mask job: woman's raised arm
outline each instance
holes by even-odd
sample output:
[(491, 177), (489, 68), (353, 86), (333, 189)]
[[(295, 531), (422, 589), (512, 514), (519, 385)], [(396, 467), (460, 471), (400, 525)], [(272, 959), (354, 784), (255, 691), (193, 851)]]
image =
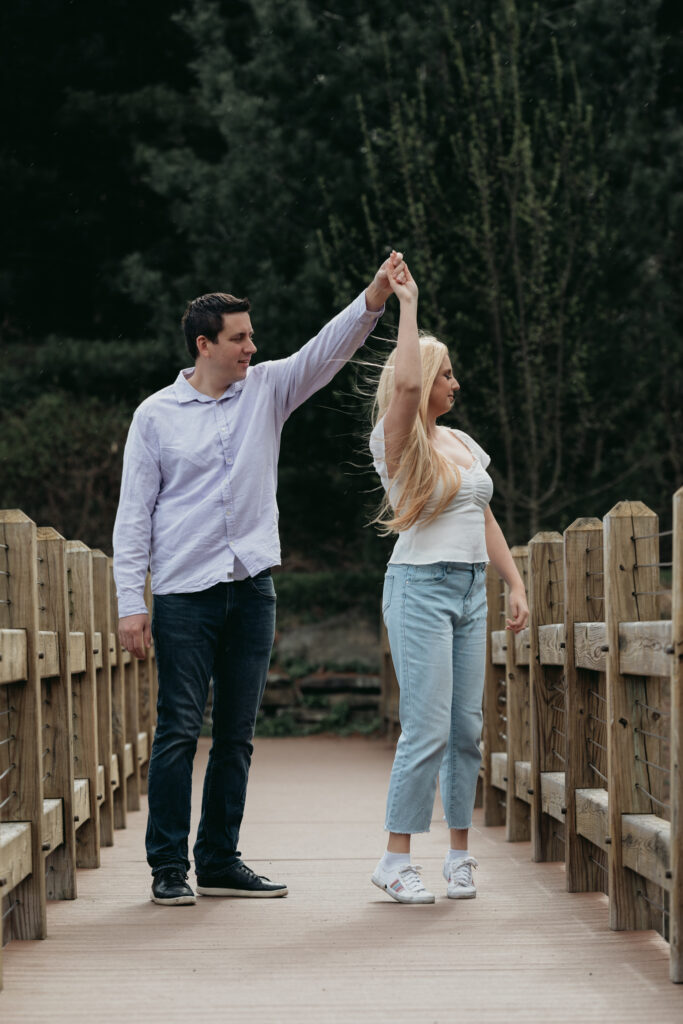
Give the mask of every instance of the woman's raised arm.
[(389, 271), (389, 282), (399, 301), (400, 311), (397, 344), (394, 365), (394, 386), (392, 396), (384, 420), (385, 456), (389, 477), (393, 478), (397, 472), (402, 451), (413, 427), (419, 409), (422, 387), (422, 370), (417, 320), (418, 288), (405, 262), (395, 271)]

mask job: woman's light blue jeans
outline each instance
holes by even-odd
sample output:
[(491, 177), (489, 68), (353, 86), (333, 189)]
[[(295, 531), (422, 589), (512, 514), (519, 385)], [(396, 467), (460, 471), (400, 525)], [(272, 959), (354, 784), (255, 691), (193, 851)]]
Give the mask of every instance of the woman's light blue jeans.
[(429, 831), (438, 776), (447, 825), (454, 829), (470, 828), (481, 757), (479, 746), (482, 724), (482, 706), (486, 644), (486, 614), (485, 563), (440, 562), (424, 565), (388, 564), (383, 590), (383, 613), (400, 690), (399, 710), (401, 729), (390, 779), (385, 828), (393, 833), (410, 834)]

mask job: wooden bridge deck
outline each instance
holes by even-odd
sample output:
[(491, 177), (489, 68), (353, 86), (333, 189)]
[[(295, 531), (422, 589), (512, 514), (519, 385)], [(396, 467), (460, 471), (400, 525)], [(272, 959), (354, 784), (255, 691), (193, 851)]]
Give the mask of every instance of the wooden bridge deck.
[[(567, 894), (562, 865), (530, 863), (530, 844), (506, 844), (503, 828), (484, 828), (476, 810), (472, 849), (480, 861), (476, 901), (447, 901), (439, 870), (448, 835), (436, 813), (432, 833), (416, 838), (415, 859), (424, 866), (424, 879), (438, 893), (435, 906), (404, 907), (382, 896), (368, 881), (383, 846), (382, 817), (392, 750), (383, 740), (313, 738), (257, 741), (242, 842), (243, 859), (261, 872), (289, 884), (290, 897), (276, 900), (199, 899), (196, 908), (162, 908), (149, 902), (149, 876), (144, 857), (145, 812), (130, 814), (128, 830), (116, 833), (116, 846), (102, 851), (102, 869), (78, 873), (79, 899), (48, 906), (49, 939), (42, 942), (11, 942), (5, 949), (5, 989), (0, 994), (0, 1019), (7, 1024), (50, 1021), (211, 1022), (424, 1022), (635, 1021), (682, 1022), (683, 988), (668, 982), (668, 946), (655, 932), (615, 933), (608, 929), (606, 898), (599, 894)], [(202, 741), (197, 767), (203, 769), (209, 741)], [(196, 771), (195, 805), (199, 804), (199, 775)]]

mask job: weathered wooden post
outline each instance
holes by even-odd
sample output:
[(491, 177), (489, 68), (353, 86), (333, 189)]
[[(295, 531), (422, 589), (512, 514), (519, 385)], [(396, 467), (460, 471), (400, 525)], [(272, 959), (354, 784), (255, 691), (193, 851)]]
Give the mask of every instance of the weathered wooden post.
[(671, 678), (671, 849), (670, 930), (670, 976), (672, 981), (683, 984), (683, 487), (674, 494), (673, 511), (673, 525), (672, 636), (673, 658)]
[[(606, 689), (603, 672), (577, 666), (576, 623), (602, 622), (604, 618), (604, 587), (602, 523), (598, 518), (579, 518), (564, 533), (566, 737), (565, 795), (565, 843), (567, 888), (569, 892), (607, 891), (607, 868), (602, 866), (602, 857), (596, 845), (579, 832), (577, 825), (577, 791), (601, 790), (607, 806), (606, 721)], [(582, 798), (582, 808), (591, 806)]]
[(506, 751), (506, 734), (501, 725), (506, 726), (507, 722), (505, 689), (500, 686), (501, 668), (492, 661), (491, 636), (493, 631), (498, 631), (504, 623), (501, 619), (502, 580), (491, 564), (488, 564), (486, 576), (487, 610), (487, 651), (483, 708), (483, 737), (484, 751), (483, 766), (484, 770), (483, 793), (484, 824), (488, 826), (504, 825), (506, 813), (500, 790), (492, 784), (491, 771), (492, 753)]
[(54, 850), (46, 851), (46, 876), (47, 896), (51, 899), (75, 899), (77, 894), (76, 873), (76, 840), (74, 814), (73, 714), (71, 676), (71, 646), (65, 539), (51, 527), (40, 527), (37, 531), (39, 625), (41, 630), (56, 634), (58, 649), (57, 675), (47, 675), (41, 681), (44, 794), (44, 798), (62, 800), (63, 840)]
[[(528, 650), (524, 650), (527, 657), (520, 657), (521, 650), (513, 633), (509, 633), (506, 646), (507, 752), (507, 794), (506, 837), (508, 841), (522, 841), (530, 839), (530, 805), (516, 795), (516, 762), (530, 762), (530, 712)], [(528, 591), (528, 550), (525, 545), (511, 548), (513, 558)], [(506, 588), (506, 614), (509, 614)]]
[(658, 517), (641, 502), (619, 502), (604, 518), (604, 541), (606, 662), (608, 725), (607, 731), (609, 808), (609, 837), (608, 856), (610, 927), (615, 930), (653, 928), (656, 924), (648, 901), (642, 898), (644, 883), (623, 863), (623, 815), (652, 813), (652, 801), (656, 799), (648, 767), (638, 756), (635, 730), (650, 722), (641, 710), (649, 705), (647, 686), (643, 677), (622, 674), (620, 670), (619, 623), (656, 619), (657, 605), (654, 595), (658, 589)]
[[(0, 548), (2, 573), (0, 591), (0, 628), (26, 631), (26, 679), (2, 687), (1, 724), (3, 745), (0, 749), (0, 816), (4, 822), (29, 822), (31, 826), (30, 839), (31, 873), (16, 885), (8, 898), (11, 902), (3, 912), (6, 916), (0, 927), (8, 938), (37, 939), (46, 936), (46, 888), (43, 867), (43, 773), (41, 738), (42, 729), (37, 586), (37, 544), (35, 524), (20, 510), (0, 510)], [(10, 882), (5, 875), (1, 895)]]
[(109, 616), (111, 624), (112, 650), (110, 654), (112, 670), (111, 675), (112, 729), (112, 751), (115, 758), (118, 775), (118, 786), (112, 786), (114, 798), (114, 828), (125, 828), (128, 804), (127, 793), (126, 734), (126, 706), (125, 691), (126, 675), (122, 648), (118, 638), (118, 625), (117, 600), (113, 574), (112, 560), (108, 559), (108, 598), (110, 607)]
[(106, 847), (114, 844), (114, 802), (112, 766), (112, 724), (111, 665), (114, 652), (111, 634), (111, 621), (109, 587), (109, 563), (106, 555), (99, 550), (92, 550), (93, 587), (93, 620), (95, 632), (99, 637), (101, 664), (97, 670), (96, 684), (97, 688), (98, 749), (99, 760), (103, 774), (102, 798), (99, 804), (100, 828), (100, 843)]
[(78, 821), (77, 838), (77, 863), (79, 867), (100, 867), (100, 835), (98, 793), (97, 687), (96, 683), (92, 561), (90, 549), (81, 541), (68, 541), (67, 546), (67, 567), (70, 583), (71, 630), (85, 634), (85, 663), (73, 678), (74, 721), (77, 727), (74, 734), (74, 761), (76, 779), (87, 781), (88, 795), (88, 821)]
[(532, 860), (537, 861), (564, 860), (564, 842), (559, 838), (558, 825), (552, 817), (543, 811), (541, 778), (542, 772), (564, 772), (565, 753), (564, 690), (562, 667), (541, 665), (539, 641), (539, 628), (564, 620), (563, 544), (561, 536), (554, 532), (536, 534), (529, 544), (529, 675), (531, 718), (531, 772), (530, 779)]

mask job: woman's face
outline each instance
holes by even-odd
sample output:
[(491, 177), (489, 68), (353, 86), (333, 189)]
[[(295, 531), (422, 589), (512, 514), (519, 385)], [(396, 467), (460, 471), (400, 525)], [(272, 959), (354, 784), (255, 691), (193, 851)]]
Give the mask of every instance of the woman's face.
[(429, 401), (429, 413), (436, 418), (443, 415), (452, 408), (456, 392), (461, 388), (454, 376), (449, 356), (445, 356), (431, 389)]

